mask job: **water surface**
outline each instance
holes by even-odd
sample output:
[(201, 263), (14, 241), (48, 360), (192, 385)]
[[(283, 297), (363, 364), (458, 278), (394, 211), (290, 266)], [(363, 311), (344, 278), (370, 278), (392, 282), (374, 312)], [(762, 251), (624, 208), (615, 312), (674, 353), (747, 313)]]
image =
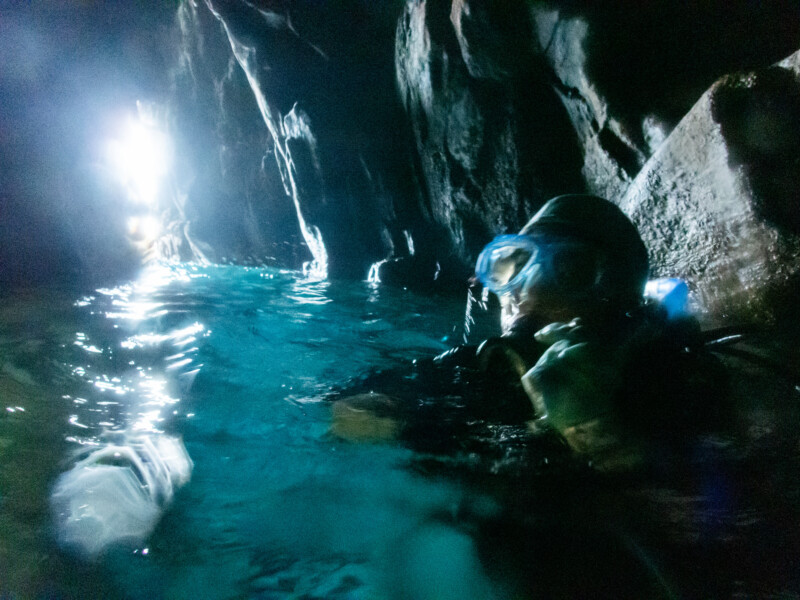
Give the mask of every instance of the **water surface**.
[[(328, 435), (330, 409), (322, 399), (332, 386), (365, 369), (436, 354), (456, 343), (463, 334), (464, 298), (424, 298), (408, 290), (377, 287), (372, 283), (312, 281), (294, 272), (226, 266), (162, 266), (148, 270), (134, 283), (77, 297), (64, 292), (39, 290), (4, 298), (0, 315), (0, 386), (3, 414), (0, 418), (0, 591), (20, 596), (160, 598), (309, 597), (370, 598), (385, 586), (389, 554), (431, 513), (458, 503), (465, 492), (453, 485), (416, 477), (404, 468), (409, 452), (399, 447), (342, 443)], [(90, 561), (58, 548), (47, 498), (55, 478), (92, 450), (110, 442), (119, 433), (181, 437), (194, 464), (191, 482), (181, 489), (151, 537), (139, 545), (117, 544)]]
[[(796, 433), (800, 405), (795, 388), (775, 386), (774, 375), (743, 361), (733, 367), (742, 403), (743, 445), (724, 438), (707, 440), (679, 480), (542, 480), (489, 467), (476, 474), (473, 459), (441, 470), (426, 468), (426, 459), (397, 444), (351, 444), (329, 435), (330, 405), (324, 399), (334, 386), (365, 370), (399, 365), (438, 353), (462, 341), (465, 297), (422, 297), (411, 291), (361, 282), (313, 281), (295, 272), (227, 266), (172, 265), (150, 268), (135, 282), (86, 294), (44, 289), (4, 296), (0, 306), (0, 598), (187, 598), (476, 599), (558, 595), (563, 589), (616, 597), (774, 597), (797, 598), (800, 587), (800, 449)], [(65, 546), (49, 499), (55, 482), (93, 451), (130, 438), (182, 440), (194, 466), (190, 481), (179, 488), (150, 536), (109, 545), (92, 557)], [(472, 340), (479, 340), (494, 331), (490, 315), (479, 314)], [(497, 447), (511, 456), (519, 445), (497, 428)], [(550, 588), (536, 588), (539, 575)]]

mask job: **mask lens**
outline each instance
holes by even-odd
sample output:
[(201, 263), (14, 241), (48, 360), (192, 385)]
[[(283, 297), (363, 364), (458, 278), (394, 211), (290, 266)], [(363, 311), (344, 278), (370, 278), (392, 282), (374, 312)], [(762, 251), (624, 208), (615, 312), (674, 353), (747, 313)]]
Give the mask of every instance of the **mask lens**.
[(558, 288), (562, 294), (584, 293), (596, 285), (604, 269), (604, 258), (596, 247), (586, 242), (553, 235), (505, 235), (497, 238), (487, 246), (479, 256), (475, 273), (484, 286), (499, 295), (534, 285)]
[(490, 263), (489, 280), (492, 285), (499, 288), (506, 285), (516, 277), (533, 256), (532, 250), (518, 247), (509, 247), (507, 248), (499, 248), (492, 252), (490, 259)]
[(510, 235), (504, 235), (497, 238), (485, 247), (478, 258), (475, 274), (485, 287), (498, 294), (506, 293), (509, 289), (515, 285), (515, 279), (522, 277), (523, 270), (534, 261), (538, 252), (536, 244), (528, 236)]

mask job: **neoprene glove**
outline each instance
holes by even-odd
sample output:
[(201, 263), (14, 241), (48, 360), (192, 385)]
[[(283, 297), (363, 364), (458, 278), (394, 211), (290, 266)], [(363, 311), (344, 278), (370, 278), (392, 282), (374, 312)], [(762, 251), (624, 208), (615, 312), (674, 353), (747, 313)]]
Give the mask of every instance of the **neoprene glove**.
[(590, 338), (578, 318), (568, 323), (552, 323), (534, 334), (537, 341), (549, 347), (534, 366), (522, 376), (523, 386), (533, 404), (537, 417), (544, 418), (558, 431), (605, 416), (611, 412), (614, 395), (620, 387), (622, 368), (627, 355), (624, 345), (615, 347)]

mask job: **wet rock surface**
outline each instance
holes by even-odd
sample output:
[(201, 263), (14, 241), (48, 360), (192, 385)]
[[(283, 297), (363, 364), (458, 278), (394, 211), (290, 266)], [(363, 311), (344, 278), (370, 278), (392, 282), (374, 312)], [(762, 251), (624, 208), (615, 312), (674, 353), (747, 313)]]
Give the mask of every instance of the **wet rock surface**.
[[(649, 243), (656, 273), (689, 278), (701, 304), (714, 314), (774, 318), (796, 297), (798, 210), (798, 57), (776, 64), (797, 50), (800, 7), (780, 0), (757, 6), (745, 1), (677, 5), (661, 0), (642, 6), (603, 6), (571, 0), (490, 2), (483, 0), (302, 1), (186, 0), (174, 8), (127, 15), (108, 23), (123, 41), (110, 43), (83, 9), (16, 10), (5, 22), (3, 96), (12, 116), (2, 121), (4, 133), (4, 280), (20, 279), (43, 256), (44, 273), (65, 277), (108, 276), (130, 272), (146, 256), (315, 268), (332, 276), (364, 278), (374, 264), (384, 260), (377, 276), (396, 284), (450, 288), (469, 277), (477, 253), (493, 235), (517, 230), (551, 195), (587, 191), (610, 197), (631, 213)], [(172, 180), (151, 216), (161, 221), (158, 240), (133, 240), (114, 208), (125, 200), (108, 173), (97, 176), (94, 154), (73, 152), (87, 137), (64, 142), (76, 129), (47, 118), (60, 143), (35, 143), (37, 129), (15, 126), (53, 113), (58, 93), (77, 72), (88, 87), (87, 73), (100, 63), (85, 52), (58, 78), (47, 79), (45, 70), (57, 65), (55, 48), (36, 56), (25, 31), (45, 33), (71, 13), (82, 24), (67, 45), (99, 40), (111, 49), (112, 71), (141, 67), (136, 84), (94, 100), (97, 114), (112, 101), (151, 100), (176, 146)], [(46, 165), (43, 185), (25, 184), (24, 165)], [(78, 105), (83, 97), (73, 90), (66, 98)]]
[(170, 102), (174, 111), (168, 125), (178, 147), (175, 171), (177, 193), (167, 209), (164, 221), (169, 223), (169, 232), (159, 240), (161, 255), (185, 260), (263, 264), (279, 264), (297, 268), (312, 258), (303, 241), (294, 208), (284, 190), (274, 159), (273, 145), (244, 72), (239, 66), (229, 48), (229, 42), (218, 20), (202, 5), (185, 3), (180, 6), (177, 17), (178, 40), (177, 63), (173, 73), (174, 86)]
[[(523, 44), (506, 46), (502, 51), (496, 42), (499, 35), (485, 19), (498, 16), (483, 5), (474, 12), (470, 4), (440, 2), (408, 3), (398, 26), (396, 56), (398, 88), (414, 132), (414, 146), (429, 218), (443, 229), (462, 264), (473, 263), (482, 245), (496, 233), (518, 229), (528, 216), (553, 195), (584, 186), (580, 173), (580, 153), (567, 115), (531, 52)], [(502, 25), (518, 38), (525, 30), (526, 12), (517, 10), (522, 21), (501, 13)]]
[[(756, 14), (747, 3), (679, 8), (659, 1), (638, 12), (620, 6), (604, 10), (573, 2), (495, 4), (477, 1), (411, 0), (369, 9), (357, 1), (335, 9), (314, 8), (302, 2), (250, 5), (233, 2), (207, 3), (223, 25), (265, 121), (286, 195), (296, 208), (302, 235), (317, 259), (324, 247), (331, 274), (363, 276), (371, 263), (389, 257), (381, 267), (385, 280), (401, 284), (463, 280), (481, 247), (495, 234), (516, 230), (549, 196), (587, 190), (617, 200), (634, 218), (650, 245), (655, 273), (689, 278), (701, 304), (716, 316), (775, 317), (776, 302), (787, 300), (797, 266), (794, 185), (796, 178), (796, 79), (789, 67), (769, 67), (793, 51), (800, 18), (796, 8), (775, 4)], [(757, 84), (734, 73), (757, 67)], [(356, 38), (370, 32), (370, 49)]]
[(797, 72), (782, 65), (758, 71), (723, 77), (706, 92), (640, 172), (621, 201), (621, 206), (633, 219), (644, 236), (656, 274), (681, 276), (692, 284), (702, 307), (719, 319), (756, 319), (791, 318), (796, 305), (800, 244), (795, 229), (796, 187), (787, 183), (796, 177), (798, 120), (797, 115)]
[(394, 22), (383, 15), (388, 8), (352, 2), (345, 11), (331, 5), (315, 3), (293, 3), (251, 6), (245, 3), (213, 1), (206, 4), (223, 25), (237, 64), (244, 72), (271, 140), (271, 156), (265, 157), (264, 168), (279, 173), (285, 195), (295, 208), (300, 230), (320, 270), (335, 276), (366, 276), (370, 264), (388, 255), (396, 239), (402, 238), (394, 206), (400, 196), (414, 195), (407, 167), (410, 161), (402, 141), (405, 134), (400, 106), (394, 93), (392, 63)]

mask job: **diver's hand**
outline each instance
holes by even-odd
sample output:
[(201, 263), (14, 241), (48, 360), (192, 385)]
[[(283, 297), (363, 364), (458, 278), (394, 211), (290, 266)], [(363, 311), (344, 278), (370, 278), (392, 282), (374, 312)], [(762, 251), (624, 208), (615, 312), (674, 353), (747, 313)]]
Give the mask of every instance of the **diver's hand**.
[(552, 426), (563, 432), (566, 428), (598, 418), (610, 412), (613, 396), (620, 386), (622, 365), (625, 358), (624, 348), (615, 348), (589, 337), (580, 320), (576, 319), (569, 323), (552, 323), (535, 334), (535, 340), (549, 346), (536, 364), (522, 378), (523, 387), (531, 400), (538, 417), (545, 417)]

